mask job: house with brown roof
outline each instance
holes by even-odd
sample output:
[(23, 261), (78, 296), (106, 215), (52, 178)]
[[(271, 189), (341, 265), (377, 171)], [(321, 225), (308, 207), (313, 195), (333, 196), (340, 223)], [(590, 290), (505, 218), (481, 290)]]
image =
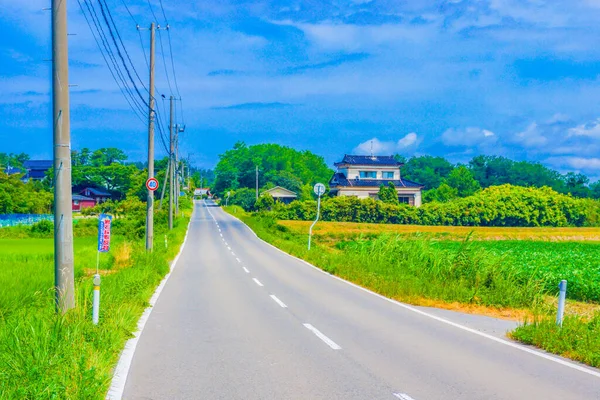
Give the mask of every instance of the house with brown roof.
[(399, 202), (418, 207), (422, 204), (422, 190), (424, 186), (418, 183), (401, 178), (401, 169), (403, 165), (392, 156), (377, 156), (345, 155), (342, 161), (335, 163), (337, 170), (329, 182), (330, 191), (333, 195), (342, 196), (355, 196), (359, 198), (378, 198), (378, 193), (381, 185), (388, 186), (391, 182), (396, 188)]

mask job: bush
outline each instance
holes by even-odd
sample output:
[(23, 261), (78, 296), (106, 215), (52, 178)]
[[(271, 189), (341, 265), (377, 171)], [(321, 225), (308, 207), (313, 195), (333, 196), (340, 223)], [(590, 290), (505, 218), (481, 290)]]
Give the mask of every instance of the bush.
[(33, 224), (30, 229), (31, 235), (37, 237), (43, 237), (51, 235), (53, 231), (54, 227), (54, 225), (52, 221), (46, 220), (42, 220), (38, 222)]
[(269, 211), (273, 208), (275, 204), (275, 200), (274, 199), (269, 193), (265, 193), (260, 196), (256, 201), (254, 207), (255, 211)]
[[(490, 187), (471, 196), (445, 202), (433, 201), (417, 208), (402, 204), (395, 204), (369, 199), (361, 199), (343, 196), (323, 199), (322, 206), (322, 220), (328, 221), (436, 225), (477, 226), (520, 226), (527, 227), (550, 226), (558, 227), (567, 226), (598, 226), (600, 222), (600, 202), (588, 199), (578, 199), (568, 195), (559, 194), (550, 188), (530, 188), (507, 185)], [(297, 220), (313, 220), (316, 215), (316, 201), (294, 201), (290, 205), (277, 207), (273, 209), (278, 219)]]

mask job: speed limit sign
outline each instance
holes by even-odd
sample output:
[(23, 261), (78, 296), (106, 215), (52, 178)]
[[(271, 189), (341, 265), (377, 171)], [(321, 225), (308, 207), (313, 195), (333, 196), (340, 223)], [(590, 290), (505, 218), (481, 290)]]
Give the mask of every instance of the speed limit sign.
[(149, 191), (155, 191), (158, 189), (159, 185), (159, 183), (157, 179), (155, 178), (149, 178), (146, 182), (146, 186)]

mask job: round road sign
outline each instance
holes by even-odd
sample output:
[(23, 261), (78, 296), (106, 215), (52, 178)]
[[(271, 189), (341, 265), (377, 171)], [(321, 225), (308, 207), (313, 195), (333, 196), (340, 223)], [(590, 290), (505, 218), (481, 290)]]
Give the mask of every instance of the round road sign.
[(324, 184), (320, 183), (317, 183), (314, 187), (314, 191), (317, 196), (322, 196), (325, 192), (326, 189)]
[(149, 191), (154, 191), (158, 189), (159, 185), (159, 183), (157, 179), (155, 178), (149, 178), (146, 182), (146, 186)]

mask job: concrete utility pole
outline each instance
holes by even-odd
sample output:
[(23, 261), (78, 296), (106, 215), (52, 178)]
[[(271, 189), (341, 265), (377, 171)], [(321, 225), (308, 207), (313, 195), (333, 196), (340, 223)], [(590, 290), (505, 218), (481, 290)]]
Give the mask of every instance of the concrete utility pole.
[(170, 175), (170, 161), (169, 163), (168, 161), (167, 166), (165, 173), (165, 177), (161, 191), (161, 195), (160, 199), (159, 210), (163, 209), (162, 208), (163, 201), (166, 187), (167, 187), (167, 183), (169, 175)]
[(175, 137), (175, 213), (176, 217), (179, 217), (179, 210), (180, 178), (179, 159), (178, 155), (179, 145), (178, 140), (180, 128), (178, 124), (177, 127)]
[[(154, 125), (155, 113), (154, 108), (155, 104), (154, 91), (155, 85), (154, 80), (155, 58), (155, 23), (152, 23), (150, 29), (150, 51), (149, 80), (149, 113), (148, 136), (148, 177), (149, 179), (154, 177)], [(147, 199), (146, 233), (146, 247), (147, 251), (151, 251), (153, 246), (154, 195), (153, 191), (148, 190)]]
[(56, 310), (63, 313), (75, 307), (74, 286), (74, 259), (73, 248), (71, 164), (70, 133), (70, 115), (68, 69), (67, 11), (67, 2), (63, 0), (52, 0), (52, 58), (53, 98), (53, 147), (55, 181), (54, 198), (54, 240), (55, 272)]
[(258, 200), (259, 194), (259, 181), (258, 164), (256, 167), (256, 200)]
[(173, 122), (174, 114), (174, 97), (170, 95), (170, 111), (169, 134), (170, 147), (169, 154), (169, 161), (171, 168), (169, 176), (169, 212), (168, 227), (170, 230), (173, 229), (173, 206), (175, 190), (174, 189), (174, 177), (175, 173), (174, 156), (174, 126)]

